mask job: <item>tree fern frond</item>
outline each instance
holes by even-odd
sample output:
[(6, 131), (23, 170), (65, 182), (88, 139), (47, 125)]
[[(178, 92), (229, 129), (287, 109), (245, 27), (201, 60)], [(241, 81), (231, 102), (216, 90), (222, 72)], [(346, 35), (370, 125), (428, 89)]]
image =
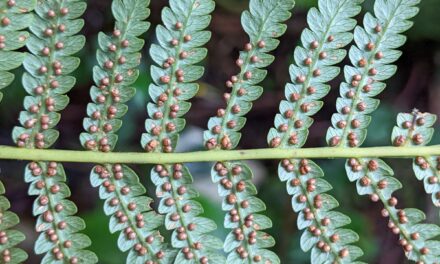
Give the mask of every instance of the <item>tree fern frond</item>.
[(204, 136), (205, 146), (209, 149), (232, 149), (237, 146), (241, 136), (240, 130), (244, 125), (247, 120), (243, 117), (251, 110), (252, 102), (259, 98), (263, 92), (263, 88), (256, 85), (265, 79), (267, 72), (264, 68), (270, 65), (273, 61), (274, 57), (267, 53), (273, 50), (278, 46), (279, 42), (277, 38), (283, 35), (287, 27), (284, 23), (291, 15), (290, 11), (294, 5), (294, 0), (272, 0), (268, 1), (256, 0), (250, 2), (250, 11), (244, 11), (242, 15), (242, 25), (246, 32), (249, 36), (250, 40), (245, 46), (236, 62), (237, 66), (240, 67), (240, 72), (236, 75), (232, 76), (226, 83), (227, 88), (231, 88), (231, 92), (227, 94), (227, 105), (225, 109), (222, 108), (217, 111), (217, 116), (211, 117), (208, 123), (208, 130), (205, 131)]
[[(19, 121), (23, 127), (15, 127), (13, 131), (13, 139), (19, 147), (34, 148), (42, 149), (51, 147), (58, 137), (58, 131), (54, 129), (60, 119), (60, 114), (56, 112), (63, 110), (69, 102), (69, 98), (65, 94), (75, 85), (75, 78), (68, 75), (78, 67), (80, 59), (70, 56), (82, 49), (85, 42), (85, 37), (75, 34), (80, 31), (84, 23), (82, 19), (78, 19), (86, 9), (86, 3), (82, 1), (72, 1), (53, 0), (40, 3), (35, 8), (36, 17), (30, 28), (32, 33), (26, 45), (32, 54), (26, 56), (23, 64), (26, 70), (23, 76), (23, 86), (30, 95), (25, 98), (24, 103), (25, 110), (20, 113)], [(54, 162), (31, 162), (25, 169), (25, 181), (30, 183), (29, 194), (38, 196), (34, 204), (34, 214), (37, 218), (36, 230), (41, 233), (35, 244), (35, 253), (40, 254), (46, 253), (41, 263), (95, 263), (99, 260), (93, 252), (83, 249), (91, 244), (90, 238), (78, 232), (85, 228), (84, 221), (80, 218), (72, 215), (76, 213), (77, 209), (74, 203), (66, 199), (71, 193), (65, 182), (66, 178), (62, 164)]]
[[(137, 80), (139, 73), (138, 67), (141, 60), (141, 50), (144, 45), (144, 41), (138, 37), (146, 32), (151, 25), (146, 20), (150, 13), (149, 7), (150, 0), (114, 0), (112, 4), (112, 11), (116, 21), (112, 35), (108, 36), (101, 32), (98, 37), (99, 47), (97, 54), (98, 65), (94, 69), (94, 78), (95, 84), (90, 91), (93, 102), (88, 105), (87, 110), (89, 117), (84, 119), (83, 125), (86, 132), (81, 134), (80, 139), (84, 148), (95, 151), (110, 152), (115, 148), (117, 141), (117, 132), (122, 124), (121, 119), (127, 111), (126, 103), (135, 95), (135, 88), (129, 87)], [(95, 166), (90, 176), (92, 185), (100, 189), (100, 198), (105, 200), (104, 209), (106, 215), (110, 216), (109, 228), (111, 233), (120, 232), (118, 246), (121, 251), (129, 251), (126, 263), (143, 263), (147, 262), (168, 263), (172, 260), (175, 254), (163, 244), (163, 238), (156, 229), (163, 219), (153, 211), (150, 206), (152, 199), (145, 196), (146, 190), (139, 181), (138, 175), (127, 166), (119, 164), (103, 164)]]
[[(8, 86), (15, 79), (14, 74), (10, 73), (9, 71), (19, 67), (22, 63), (25, 57), (25, 53), (15, 51), (24, 46), (30, 34), (25, 30), (32, 24), (33, 17), (30, 12), (35, 8), (36, 0), (27, 0), (25, 1), (4, 1), (0, 2), (0, 90), (4, 88)], [(0, 102), (2, 99), (3, 95), (0, 91)]]
[(337, 76), (341, 70), (335, 65), (345, 58), (346, 52), (343, 48), (353, 40), (353, 34), (349, 32), (355, 27), (356, 21), (352, 18), (360, 12), (362, 0), (353, 1), (345, 0), (334, 1), (320, 0), (319, 9), (313, 8), (309, 11), (307, 20), (310, 28), (304, 30), (301, 37), (302, 45), (295, 48), (294, 57), (295, 62), (290, 67), (290, 75), (292, 83), (285, 84), (285, 96), (287, 100), (283, 100), (280, 104), (280, 112), (275, 119), (275, 126), (268, 135), (268, 142), (272, 147), (293, 148), (302, 147), (307, 139), (308, 129), (313, 123), (312, 115), (319, 111), (323, 104), (319, 99), (327, 95), (331, 88), (327, 83)]
[(117, 132), (122, 124), (121, 118), (127, 111), (127, 107), (125, 103), (131, 99), (135, 93), (135, 88), (130, 87), (137, 79), (139, 75), (138, 67), (141, 59), (141, 55), (140, 51), (144, 45), (144, 41), (138, 37), (147, 31), (150, 25), (149, 22), (143, 21), (148, 17), (150, 12), (148, 8), (150, 0), (114, 0), (112, 3), (112, 8), (116, 21), (111, 37), (100, 32), (98, 38), (99, 48), (97, 52), (97, 56), (98, 66), (94, 66), (93, 76), (96, 85), (91, 88), (90, 93), (93, 103), (88, 104), (87, 111), (89, 117), (84, 119), (83, 126), (87, 132), (80, 135), (81, 143), (86, 149), (105, 152), (112, 151), (117, 143)]
[(191, 99), (198, 92), (198, 86), (195, 82), (204, 74), (204, 67), (195, 65), (206, 57), (208, 51), (203, 47), (209, 40), (212, 34), (206, 30), (211, 20), (210, 14), (214, 9), (214, 2), (210, 0), (188, 0), (182, 1), (170, 0), (170, 7), (163, 8), (162, 17), (164, 25), (158, 25), (156, 29), (156, 36), (160, 45), (152, 44), (150, 54), (156, 65), (151, 66), (151, 73), (154, 84), (151, 84), (148, 90), (153, 101), (148, 104), (147, 108), (150, 118), (145, 121), (145, 128), (147, 133), (142, 134), (141, 145), (148, 152), (171, 152), (175, 150), (178, 138), (178, 134), (185, 126), (185, 120), (181, 117), (188, 112), (191, 105), (187, 100)]
[[(151, 66), (151, 73), (154, 84), (149, 86), (149, 94), (153, 101), (147, 107), (150, 118), (146, 120), (145, 125), (146, 133), (142, 134), (141, 143), (142, 147), (148, 152), (173, 152), (177, 144), (179, 133), (184, 129), (185, 121), (182, 117), (189, 109), (191, 104), (187, 101), (197, 93), (198, 86), (195, 82), (203, 75), (204, 67), (195, 65), (206, 57), (208, 51), (203, 47), (209, 40), (212, 34), (206, 30), (211, 20), (210, 13), (214, 10), (215, 4), (213, 0), (170, 0), (170, 7), (165, 7), (162, 12), (162, 20), (164, 24), (156, 27), (156, 35), (159, 43), (151, 45), (150, 54), (156, 65)], [(182, 164), (164, 164), (155, 166), (151, 173), (151, 178), (156, 187), (156, 195), (161, 198), (158, 212), (165, 215), (165, 228), (173, 230), (171, 239), (172, 247), (180, 249), (173, 263), (225, 263), (224, 257), (217, 251), (221, 246), (221, 241), (208, 233), (216, 229), (215, 223), (211, 220), (200, 216), (203, 211), (201, 204), (193, 200), (199, 194), (192, 186), (192, 177), (187, 167)]]
[(153, 200), (145, 195), (146, 190), (140, 182), (137, 174), (126, 165), (114, 164), (115, 165), (106, 164), (95, 166), (91, 174), (91, 182), (94, 187), (99, 187), (99, 194), (101, 199), (105, 200), (104, 209), (106, 215), (110, 216), (109, 228), (111, 233), (120, 232), (118, 240), (118, 246), (121, 251), (129, 251), (126, 263), (144, 263), (148, 262), (165, 263), (171, 263), (175, 255), (172, 249), (168, 249), (157, 229), (163, 223), (163, 217), (152, 210), (150, 205)]
[(349, 229), (341, 228), (351, 223), (350, 217), (333, 210), (340, 205), (334, 197), (326, 193), (333, 188), (326, 180), (322, 179), (324, 174), (320, 167), (312, 161), (306, 159), (298, 160), (294, 160), (284, 160), (280, 163), (278, 171), (280, 179), (287, 182), (287, 191), (292, 197), (292, 207), (295, 212), (299, 212), (297, 223), (299, 229), (307, 229), (302, 233), (300, 244), (303, 251), (307, 251), (311, 250), (311, 259), (312, 263), (325, 263), (328, 261), (339, 263), (351, 263), (364, 254), (359, 247), (351, 245), (359, 239), (357, 233)]
[[(279, 43), (278, 37), (282, 36), (286, 29), (285, 21), (291, 17), (290, 11), (294, 5), (294, 0), (273, 0), (269, 1), (251, 0), (249, 11), (243, 11), (241, 19), (242, 25), (251, 40), (245, 46), (245, 50), (241, 51), (236, 63), (241, 71), (226, 82), (226, 87), (231, 88), (231, 92), (226, 94), (227, 107), (217, 110), (217, 116), (211, 117), (208, 123), (208, 130), (204, 134), (205, 146), (209, 149), (233, 149), (238, 145), (241, 135), (240, 130), (245, 124), (246, 120), (243, 116), (251, 110), (253, 101), (259, 98), (263, 92), (263, 88), (256, 85), (265, 79), (267, 71), (262, 69), (273, 63), (274, 57), (268, 53), (276, 48)], [(229, 213), (225, 216), (224, 226), (233, 230), (228, 235), (224, 243), (224, 249), (228, 254), (227, 263), (251, 263), (260, 262), (269, 263), (280, 263), (278, 255), (267, 249), (275, 244), (273, 237), (262, 231), (272, 226), (270, 219), (263, 215), (257, 213), (265, 210), (266, 206), (263, 201), (256, 197), (257, 192), (252, 180), (253, 175), (250, 169), (245, 163), (240, 161), (232, 162), (218, 162), (211, 171), (212, 182), (218, 183), (218, 193), (225, 198), (221, 207)]]
[(238, 161), (234, 162), (219, 162), (212, 168), (211, 175), (213, 182), (218, 183), (218, 192), (224, 199), (221, 208), (229, 213), (225, 215), (224, 226), (229, 229), (234, 229), (227, 236), (223, 246), (228, 255), (226, 263), (280, 263), (278, 256), (273, 252), (267, 249), (275, 245), (275, 241), (273, 237), (262, 230), (264, 230), (272, 227), (272, 221), (266, 216), (258, 213), (265, 211), (266, 206), (262, 200), (256, 197), (257, 191), (255, 186), (252, 182), (253, 175), (251, 169), (243, 162)]
[[(285, 90), (286, 99), (280, 103), (280, 113), (275, 116), (275, 128), (271, 128), (268, 135), (268, 144), (275, 148), (302, 148), (307, 138), (309, 128), (313, 122), (312, 115), (319, 111), (323, 104), (320, 99), (329, 93), (330, 87), (327, 83), (336, 77), (340, 71), (338, 66), (332, 66), (343, 60), (346, 55), (344, 48), (353, 38), (352, 31), (357, 22), (352, 18), (360, 12), (362, 1), (352, 1), (346, 0), (334, 1), (320, 0), (319, 9), (313, 8), (308, 13), (308, 24), (310, 28), (304, 30), (301, 37), (302, 45), (295, 49), (294, 57), (295, 63), (290, 66), (291, 83), (287, 84)], [(299, 229), (306, 229), (303, 233), (301, 239), (301, 248), (305, 251), (312, 250), (312, 263), (324, 263), (328, 261), (334, 261), (338, 263), (347, 263), (353, 261), (363, 254), (361, 249), (350, 244), (358, 240), (358, 235), (351, 230), (340, 228), (352, 222), (348, 216), (332, 210), (339, 205), (335, 198), (325, 192), (331, 190), (332, 186), (322, 178), (324, 174), (319, 166), (309, 159), (287, 159), (280, 162), (278, 172), (280, 179), (287, 182), (287, 191), (292, 197), (292, 209), (300, 214), (297, 220)]]
[(341, 84), (340, 89), (341, 97), (336, 100), (337, 113), (332, 116), (332, 127), (328, 129), (326, 138), (329, 146), (355, 147), (360, 146), (366, 138), (368, 125), (372, 118), (368, 114), (374, 111), (379, 106), (379, 100), (372, 98), (380, 93), (386, 86), (384, 81), (390, 78), (395, 72), (397, 67), (391, 64), (397, 60), (402, 53), (396, 49), (405, 44), (406, 38), (401, 34), (413, 25), (409, 20), (417, 14), (419, 10), (416, 6), (421, 0), (376, 0), (374, 7), (376, 17), (369, 13), (364, 16), (364, 27), (356, 26), (354, 37), (356, 45), (351, 47), (349, 54), (350, 59), (353, 66), (345, 66), (344, 73), (346, 82)]
[[(410, 28), (412, 24), (409, 20), (418, 13), (417, 5), (420, 0), (376, 0), (374, 7), (375, 17), (367, 12), (364, 18), (364, 28), (356, 27), (354, 37), (357, 46), (352, 46), (349, 53), (350, 59), (354, 67), (348, 66), (344, 70), (346, 82), (341, 84), (340, 89), (341, 97), (336, 101), (338, 113), (332, 116), (332, 126), (327, 132), (328, 145), (340, 147), (358, 147), (364, 142), (371, 117), (367, 115), (374, 111), (379, 104), (379, 100), (371, 98), (381, 92), (386, 87), (383, 81), (391, 77), (396, 70), (396, 66), (390, 64), (398, 59), (402, 52), (394, 50), (404, 44), (406, 38), (400, 34)], [(346, 169), (349, 181), (356, 181), (357, 192), (361, 195), (369, 194), (371, 199), (376, 202), (380, 200), (384, 205), (382, 216), (390, 218), (389, 226), (393, 233), (400, 235), (400, 243), (403, 247), (408, 259), (425, 263), (431, 263), (438, 258), (437, 241), (428, 241), (432, 236), (428, 235), (420, 239), (418, 229), (429, 226), (417, 224), (426, 217), (423, 213), (415, 209), (408, 209), (400, 210), (396, 209), (397, 199), (391, 195), (396, 190), (402, 187), (400, 182), (393, 175), (393, 171), (386, 163), (379, 159), (352, 159), (347, 160)], [(431, 230), (435, 233), (438, 228), (433, 226)]]

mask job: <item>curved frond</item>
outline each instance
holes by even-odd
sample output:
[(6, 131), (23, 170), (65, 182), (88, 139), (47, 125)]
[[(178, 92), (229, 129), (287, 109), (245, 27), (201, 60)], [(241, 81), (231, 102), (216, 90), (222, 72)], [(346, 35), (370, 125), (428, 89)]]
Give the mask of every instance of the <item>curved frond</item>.
[(357, 192), (361, 195), (369, 195), (371, 200), (375, 202), (381, 201), (384, 206), (381, 213), (383, 217), (389, 218), (388, 226), (393, 233), (399, 236), (399, 243), (405, 252), (406, 257), (410, 260), (425, 263), (434, 263), (440, 259), (440, 241), (432, 240), (440, 234), (440, 227), (434, 224), (421, 223), (426, 217), (422, 211), (413, 208), (397, 209), (398, 199), (392, 194), (403, 186), (400, 181), (393, 176), (394, 174), (393, 170), (381, 159), (348, 159), (346, 166), (346, 171), (350, 181), (356, 181)]

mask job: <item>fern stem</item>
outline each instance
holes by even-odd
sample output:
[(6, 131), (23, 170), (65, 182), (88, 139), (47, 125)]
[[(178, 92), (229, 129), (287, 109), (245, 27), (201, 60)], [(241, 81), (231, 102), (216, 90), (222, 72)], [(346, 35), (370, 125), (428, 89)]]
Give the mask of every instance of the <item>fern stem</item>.
[(24, 160), (43, 161), (48, 160), (60, 162), (91, 163), (113, 163), (148, 164), (158, 164), (183, 163), (238, 160), (286, 159), (301, 158), (321, 158), (325, 159), (340, 158), (364, 158), (377, 157), (400, 158), (411, 158), (415, 156), (436, 156), (440, 155), (440, 145), (416, 147), (368, 147), (352, 149), (348, 148), (336, 148), (326, 147), (294, 149), (276, 149), (270, 148), (239, 150), (223, 150), (201, 151), (181, 153), (154, 153), (132, 152), (124, 152), (102, 153), (85, 151), (69, 150), (45, 149), (25, 149), (16, 147), (0, 145), (0, 159), (7, 160)]

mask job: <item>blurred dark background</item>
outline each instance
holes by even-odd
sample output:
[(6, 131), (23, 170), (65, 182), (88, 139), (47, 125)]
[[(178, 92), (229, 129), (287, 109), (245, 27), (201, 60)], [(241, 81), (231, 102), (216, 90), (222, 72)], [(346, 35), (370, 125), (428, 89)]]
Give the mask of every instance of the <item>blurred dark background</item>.
[[(438, 17), (440, 10), (440, 0), (423, 0), (413, 28), (407, 33), (408, 41), (402, 49), (404, 53), (397, 63), (399, 71), (388, 83), (387, 89), (380, 95), (381, 105), (374, 114), (365, 146), (389, 145), (391, 132), (397, 113), (401, 111), (411, 111), (412, 107), (440, 115), (440, 29)], [(203, 149), (201, 134), (205, 128), (209, 117), (215, 114), (216, 108), (223, 104), (222, 97), (225, 79), (239, 71), (234, 62), (247, 38), (240, 25), (240, 13), (249, 3), (245, 0), (218, 0), (210, 29), (214, 33), (208, 45), (209, 55), (203, 63), (206, 68), (199, 94), (192, 102), (193, 106), (187, 117), (188, 125), (179, 143), (180, 151)], [(372, 204), (367, 197), (361, 197), (356, 194), (355, 185), (347, 181), (342, 160), (317, 160), (326, 173), (326, 178), (335, 188), (331, 192), (341, 204), (338, 210), (350, 216), (352, 220), (351, 228), (358, 232), (361, 238), (358, 244), (366, 253), (362, 260), (369, 263), (405, 263), (403, 252), (397, 244), (398, 238), (386, 229), (387, 221), (380, 217), (381, 204)], [(263, 85), (266, 93), (255, 103), (243, 132), (240, 148), (266, 148), (266, 134), (271, 126), (283, 93), (285, 83), (289, 81), (288, 66), (292, 61), (293, 48), (299, 44), (299, 36), (306, 23), (306, 13), (309, 7), (316, 5), (316, 0), (298, 0), (292, 18), (288, 22), (288, 30), (281, 40), (280, 47), (273, 53), (277, 58), (269, 68), (269, 74)], [(79, 55), (83, 63), (75, 73), (78, 78), (76, 87), (69, 93), (72, 102), (62, 113), (62, 119), (58, 127), (61, 133), (55, 148), (81, 150), (78, 137), (83, 130), (81, 125), (89, 98), (88, 90), (92, 83), (91, 70), (95, 62), (96, 39), (98, 31), (111, 32), (113, 25), (110, 9), (111, 0), (91, 0), (84, 16), (86, 24), (83, 34), (88, 38), (87, 45)], [(283, 263), (309, 263), (309, 253), (303, 253), (299, 246), (300, 233), (296, 226), (296, 215), (292, 211), (284, 183), (279, 182), (276, 172), (277, 161), (251, 161), (260, 195), (268, 206), (267, 215), (272, 218), (274, 225), (269, 232), (276, 238), (277, 244), (275, 248)], [(108, 231), (108, 220), (102, 211), (102, 203), (98, 198), (97, 189), (90, 188), (89, 175), (92, 164), (81, 164), (65, 163), (72, 199), (79, 206), (79, 213), (87, 223), (86, 233), (92, 238), (93, 244), (91, 249), (97, 253), (101, 264), (125, 263), (125, 254), (119, 252), (116, 245), (118, 234), (110, 235)], [(163, 0), (153, 0), (151, 6), (151, 28), (145, 36), (146, 42), (140, 77), (136, 84), (137, 94), (129, 104), (130, 109), (120, 132), (118, 151), (141, 151), (139, 140), (146, 115), (145, 107), (148, 100), (147, 88), (151, 80), (148, 71), (151, 60), (148, 55), (148, 47), (155, 41), (154, 28), (160, 21), (160, 10), (167, 2)], [(29, 238), (21, 245), (31, 254), (28, 263), (36, 263), (39, 257), (33, 254), (33, 243), (37, 235), (34, 229), (34, 219), (31, 214), (33, 198), (26, 195), (28, 186), (22, 181), (24, 162), (0, 161), (1, 171), (0, 176), (5, 185), (13, 210), (21, 216), (22, 222), (19, 227)], [(395, 170), (395, 176), (404, 184), (404, 189), (396, 193), (401, 206), (419, 208), (426, 212), (428, 221), (439, 224), (438, 209), (433, 208), (429, 196), (424, 193), (422, 184), (414, 178), (409, 160), (391, 160), (386, 160)], [(189, 164), (198, 188), (201, 193), (199, 200), (205, 207), (205, 215), (215, 220), (218, 225), (217, 235), (224, 238), (228, 232), (223, 227), (223, 215), (220, 201), (216, 194), (216, 187), (210, 181), (209, 170), (210, 164)], [(4, 90), (5, 97), (0, 105), (0, 145), (13, 145), (10, 134), (13, 127), (18, 124), (17, 120), (25, 93), (18, 76), (13, 85)], [(324, 139), (331, 115), (335, 110), (335, 101), (339, 94), (338, 88), (342, 75), (331, 83), (333, 89), (325, 99), (325, 105), (315, 118), (306, 147), (325, 146)], [(150, 196), (155, 192), (149, 179), (149, 166), (133, 166), (147, 187)], [(364, 10), (372, 10), (372, 1), (365, 1)], [(431, 143), (437, 145), (440, 141), (439, 132)], [(17, 69), (16, 75), (21, 76), (21, 70)], [(363, 13), (356, 18), (361, 22)]]

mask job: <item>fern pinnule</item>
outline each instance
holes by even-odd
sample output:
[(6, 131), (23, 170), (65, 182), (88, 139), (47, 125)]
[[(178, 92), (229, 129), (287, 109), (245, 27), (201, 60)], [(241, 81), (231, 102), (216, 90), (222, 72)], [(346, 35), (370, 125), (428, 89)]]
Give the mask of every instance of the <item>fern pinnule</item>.
[[(345, 0), (335, 1), (319, 0), (319, 9), (313, 8), (308, 13), (308, 24), (310, 28), (304, 30), (301, 37), (302, 45), (295, 49), (294, 57), (295, 63), (290, 66), (291, 83), (287, 84), (285, 90), (286, 99), (280, 103), (280, 113), (275, 116), (275, 128), (271, 128), (268, 135), (268, 144), (274, 148), (300, 148), (305, 144), (308, 134), (308, 130), (313, 122), (312, 115), (319, 111), (323, 104), (319, 99), (325, 96), (330, 90), (330, 86), (326, 83), (335, 78), (340, 72), (339, 67), (333, 66), (344, 59), (346, 52), (343, 48), (353, 39), (353, 34), (349, 32), (355, 27), (356, 21), (352, 18), (360, 12), (362, 1), (353, 1)], [(331, 190), (332, 186), (322, 178), (324, 174), (320, 167), (312, 161), (307, 159), (285, 159), (279, 163), (278, 173), (281, 180), (286, 182), (287, 191), (292, 197), (292, 209), (300, 214), (297, 220), (298, 227), (305, 230), (302, 235), (300, 244), (303, 251), (312, 250), (311, 256), (312, 263), (324, 263), (329, 260), (341, 263), (353, 261), (364, 253), (359, 248), (349, 244), (358, 240), (358, 235), (351, 230), (340, 228), (352, 222), (349, 217), (332, 209), (338, 206), (338, 202), (326, 192)]]
[[(156, 65), (151, 66), (151, 73), (153, 81), (149, 88), (149, 93), (152, 100), (147, 106), (149, 117), (145, 123), (146, 133), (142, 134), (141, 143), (142, 147), (148, 152), (174, 152), (177, 145), (179, 134), (185, 127), (185, 121), (182, 117), (189, 109), (191, 105), (187, 100), (191, 99), (198, 91), (198, 86), (195, 82), (203, 75), (204, 70), (202, 66), (194, 65), (206, 57), (208, 51), (203, 47), (209, 40), (212, 34), (206, 30), (211, 20), (210, 14), (214, 10), (215, 4), (213, 0), (169, 0), (170, 7), (165, 7), (162, 12), (162, 20), (164, 25), (158, 25), (156, 29), (158, 44), (153, 44), (150, 49), (150, 54)], [(192, 186), (193, 179), (187, 167), (183, 164), (158, 164), (151, 170), (151, 180), (156, 186), (156, 194), (160, 199), (158, 212), (165, 215), (164, 223), (167, 230), (173, 230), (171, 237), (171, 245), (179, 250), (173, 263), (225, 263), (224, 258), (218, 251), (221, 246), (221, 241), (209, 233), (216, 229), (215, 222), (199, 215), (204, 212), (201, 204), (193, 200), (199, 194)]]
[[(91, 88), (91, 96), (93, 103), (88, 104), (87, 111), (89, 117), (84, 119), (83, 125), (86, 132), (81, 134), (80, 141), (87, 150), (110, 152), (115, 148), (117, 141), (117, 132), (122, 124), (121, 119), (127, 111), (126, 103), (135, 95), (135, 88), (131, 87), (138, 77), (139, 73), (138, 67), (141, 60), (141, 55), (140, 51), (144, 45), (144, 41), (138, 37), (148, 30), (150, 23), (144, 20), (150, 15), (149, 0), (113, 0), (112, 5), (112, 11), (116, 21), (112, 35), (108, 36), (101, 32), (98, 37), (99, 47), (97, 54), (98, 65), (94, 69), (95, 86)], [(150, 206), (152, 199), (144, 195), (146, 191), (135, 172), (126, 165), (118, 164), (102, 164), (94, 167), (90, 177), (92, 185), (100, 189), (99, 194), (101, 199), (105, 200), (104, 209), (106, 215), (110, 216), (109, 228), (111, 233), (119, 232), (118, 246), (121, 251), (129, 251), (126, 263), (144, 263), (149, 261), (161, 263), (167, 263), (174, 257), (163, 243), (163, 238), (156, 229), (162, 221), (162, 217), (154, 212)]]
[(425, 215), (422, 211), (413, 208), (397, 209), (398, 199), (392, 194), (397, 190), (403, 187), (400, 181), (393, 176), (394, 174), (393, 170), (382, 159), (369, 159), (365, 158), (357, 159), (352, 158), (347, 161), (346, 166), (346, 171), (350, 181), (356, 181), (357, 192), (361, 195), (368, 195), (373, 202), (381, 201), (384, 206), (381, 212), (382, 217), (389, 218), (388, 226), (392, 233), (399, 235), (399, 243), (402, 247), (407, 258), (413, 261), (427, 263), (435, 263), (440, 257), (440, 250), (439, 252), (440, 241), (431, 240), (440, 234), (440, 227), (434, 224), (419, 223), (426, 219)]
[[(394, 127), (392, 134), (392, 140), (394, 145), (398, 147), (411, 146), (423, 146), (429, 144), (434, 134), (434, 128), (432, 128), (437, 119), (436, 115), (419, 112), (416, 108), (410, 113), (400, 113), (397, 118), (397, 126)], [(440, 209), (440, 156), (418, 156), (413, 159), (413, 171), (418, 180), (423, 181), (424, 188), (426, 193), (431, 194), (431, 198), (433, 205)]]
[[(383, 81), (391, 77), (396, 70), (396, 66), (389, 64), (397, 60), (402, 52), (394, 50), (404, 44), (405, 38), (401, 33), (410, 28), (412, 24), (409, 20), (418, 13), (417, 5), (420, 0), (376, 0), (374, 7), (376, 17), (368, 13), (364, 17), (364, 28), (356, 27), (354, 38), (357, 46), (353, 46), (350, 50), (350, 59), (354, 67), (346, 66), (345, 71), (345, 76), (347, 83), (342, 83), (340, 88), (341, 98), (338, 98), (337, 105), (338, 113), (333, 115), (332, 120), (333, 127), (329, 128), (327, 135), (328, 144), (335, 147), (359, 147), (366, 138), (366, 130), (371, 118), (367, 115), (374, 111), (379, 104), (379, 100), (369, 98), (381, 92), (385, 87)], [(395, 209), (399, 199), (393, 196), (394, 192), (402, 187), (401, 183), (393, 176), (393, 171), (382, 159), (370, 158), (350, 158), (346, 164), (346, 171), (350, 181), (355, 181), (358, 193), (362, 195), (369, 195), (373, 202), (381, 201), (384, 206), (382, 217), (390, 217), (388, 226), (392, 232), (400, 237), (399, 243), (403, 248), (408, 259), (424, 263), (432, 263), (439, 259), (438, 247), (440, 243), (430, 239), (439, 234), (440, 228), (435, 225), (425, 224), (419, 224), (425, 217), (424, 213), (416, 209)], [(428, 234), (421, 234), (420, 230), (430, 230)]]
[(355, 30), (354, 38), (356, 45), (352, 46), (349, 52), (349, 56), (353, 66), (345, 66), (344, 73), (346, 82), (342, 83), (340, 87), (340, 93), (341, 97), (336, 100), (337, 113), (332, 116), (332, 127), (328, 129), (326, 138), (329, 146), (346, 147), (359, 147), (366, 138), (367, 128), (371, 118), (368, 114), (374, 111), (379, 105), (379, 100), (372, 98), (382, 92), (386, 86), (384, 81), (392, 76), (396, 71), (397, 67), (391, 64), (400, 57), (401, 51), (395, 50), (405, 43), (406, 38), (401, 34), (412, 26), (410, 19), (418, 13), (417, 5), (421, 0), (375, 0), (374, 8), (376, 17), (369, 13), (364, 16), (364, 27), (358, 26)]
[[(34, 148), (42, 149), (51, 147), (55, 142), (59, 134), (54, 128), (60, 120), (60, 116), (57, 112), (63, 110), (69, 102), (69, 98), (65, 94), (75, 85), (75, 78), (68, 75), (78, 67), (79, 59), (71, 56), (80, 50), (84, 46), (85, 38), (75, 34), (80, 31), (85, 22), (79, 18), (86, 9), (86, 2), (77, 0), (72, 1), (52, 0), (37, 4), (35, 11), (36, 15), (34, 21), (30, 27), (32, 33), (26, 45), (31, 54), (27, 55), (23, 64), (26, 70), (22, 78), (23, 85), (30, 96), (26, 97), (24, 101), (25, 110), (20, 113), (19, 121), (23, 127), (15, 127), (13, 131), (13, 139), (19, 147)], [(25, 181), (30, 183), (29, 194), (38, 196), (34, 203), (33, 215), (37, 216), (36, 231), (40, 233), (35, 245), (34, 249), (37, 254), (45, 254), (42, 263), (95, 263), (99, 260), (93, 252), (84, 249), (92, 243), (86, 235), (77, 233), (85, 228), (85, 223), (81, 218), (73, 216), (77, 211), (75, 204), (67, 199), (70, 195), (70, 190), (65, 183), (66, 176), (61, 163), (45, 162), (31, 162), (26, 166), (25, 175)]]
[[(25, 58), (25, 53), (15, 51), (24, 46), (29, 37), (29, 33), (25, 30), (32, 24), (33, 17), (30, 12), (35, 8), (36, 0), (20, 1), (0, 1), (0, 90), (12, 83), (15, 77), (13, 73), (8, 72), (20, 66)], [(3, 95), (0, 91), (0, 102), (2, 99)]]
[[(250, 39), (249, 43), (245, 44), (244, 51), (241, 51), (236, 63), (240, 69), (239, 73), (226, 82), (226, 86), (232, 90), (226, 94), (227, 105), (225, 109), (221, 108), (217, 112), (217, 116), (211, 117), (208, 123), (208, 128), (203, 135), (206, 148), (210, 150), (217, 149), (232, 149), (238, 146), (241, 135), (239, 131), (245, 125), (246, 119), (244, 115), (251, 110), (253, 101), (259, 98), (263, 92), (263, 88), (257, 84), (263, 81), (267, 72), (262, 69), (273, 63), (274, 57), (268, 53), (276, 48), (279, 43), (278, 37), (282, 36), (286, 29), (285, 21), (289, 19), (291, 15), (290, 11), (294, 5), (294, 0), (273, 0), (269, 1), (251, 0), (249, 10), (242, 13), (242, 25)], [(211, 171), (212, 182), (218, 183), (218, 194), (224, 197), (222, 208), (229, 213), (225, 217), (224, 224), (225, 228), (234, 229), (228, 235), (224, 243), (224, 249), (228, 254), (227, 263), (252, 263), (257, 262), (280, 263), (278, 256), (267, 248), (275, 246), (275, 239), (262, 230), (272, 227), (272, 223), (269, 218), (258, 213), (265, 210), (266, 206), (263, 201), (256, 197), (257, 192), (252, 180), (253, 176), (250, 168), (243, 162), (220, 161), (215, 164)]]
[(16, 247), (19, 243), (25, 240), (25, 235), (21, 232), (17, 230), (13, 229), (20, 221), (18, 216), (14, 213), (8, 210), (10, 207), (10, 203), (4, 194), (5, 194), (5, 188), (2, 182), (0, 180), (0, 262), (5, 263), (21, 263), (25, 261), (28, 257), (26, 252), (20, 248)]
[(136, 91), (131, 85), (136, 81), (139, 75), (138, 67), (141, 59), (141, 55), (140, 51), (144, 45), (144, 41), (138, 37), (146, 32), (150, 26), (149, 22), (143, 21), (148, 17), (150, 12), (148, 8), (149, 0), (114, 0), (112, 3), (112, 11), (116, 19), (114, 30), (110, 36), (100, 32), (98, 36), (99, 49), (97, 51), (97, 57), (98, 65), (93, 68), (93, 78), (96, 85), (91, 87), (90, 93), (93, 103), (88, 104), (87, 109), (88, 118), (85, 118), (83, 124), (84, 128), (87, 132), (81, 134), (80, 140), (82, 145), (89, 150), (98, 150), (104, 152), (108, 152), (113, 150), (116, 144), (118, 135), (116, 133), (122, 125), (121, 119), (126, 113), (128, 108), (125, 103), (133, 97)]

